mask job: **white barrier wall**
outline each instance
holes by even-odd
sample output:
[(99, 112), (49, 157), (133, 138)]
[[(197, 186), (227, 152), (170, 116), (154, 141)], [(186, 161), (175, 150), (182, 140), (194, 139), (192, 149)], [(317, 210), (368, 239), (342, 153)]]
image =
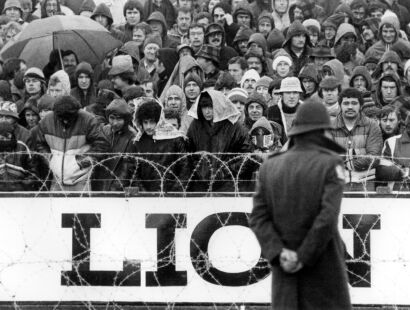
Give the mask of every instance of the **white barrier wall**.
[[(0, 198), (0, 301), (97, 301), (177, 303), (181, 302), (204, 303), (270, 303), (270, 274), (265, 262), (259, 261), (260, 249), (255, 237), (247, 226), (247, 215), (252, 209), (252, 198)], [(352, 300), (354, 304), (410, 304), (408, 285), (410, 278), (410, 200), (403, 198), (344, 198), (340, 229), (350, 257), (347, 261), (350, 277)]]

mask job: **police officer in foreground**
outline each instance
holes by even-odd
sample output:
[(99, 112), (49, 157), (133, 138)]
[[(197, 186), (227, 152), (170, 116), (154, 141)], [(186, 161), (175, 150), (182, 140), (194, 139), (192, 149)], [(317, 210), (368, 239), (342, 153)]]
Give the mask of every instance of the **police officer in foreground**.
[(250, 217), (250, 226), (260, 243), (263, 257), (269, 261), (272, 267), (272, 309), (316, 309), (351, 309), (346, 268), (344, 257), (344, 246), (338, 231), (338, 220), (344, 185), (344, 175), (343, 160), (337, 153), (344, 153), (344, 149), (326, 137), (326, 130), (331, 128), (329, 116), (323, 103), (307, 102), (299, 108), (289, 135), (291, 139), (288, 151), (270, 156), (261, 167), (254, 200), (253, 210)]

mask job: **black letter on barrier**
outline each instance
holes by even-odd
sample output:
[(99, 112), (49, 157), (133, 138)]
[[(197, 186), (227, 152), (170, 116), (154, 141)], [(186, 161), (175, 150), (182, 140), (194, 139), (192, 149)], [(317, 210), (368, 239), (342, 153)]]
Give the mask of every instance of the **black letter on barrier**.
[(257, 264), (251, 269), (247, 271), (236, 273), (232, 273), (224, 272), (212, 266), (208, 253), (208, 247), (209, 241), (214, 232), (220, 228), (232, 225), (238, 225), (248, 227), (248, 213), (233, 212), (227, 213), (219, 213), (208, 216), (197, 225), (192, 235), (190, 245), (190, 251), (191, 261), (197, 273), (205, 280), (213, 284), (227, 286), (244, 286), (253, 284), (267, 277), (270, 273), (267, 261), (262, 258), (260, 258)]
[(72, 228), (72, 271), (61, 271), (61, 285), (74, 286), (140, 286), (140, 264), (127, 261), (123, 261), (123, 271), (90, 271), (90, 234), (91, 228), (101, 228), (101, 214), (62, 214), (62, 228)]
[(373, 229), (380, 229), (380, 215), (372, 214), (347, 214), (343, 216), (343, 229), (353, 229), (354, 236), (353, 243), (354, 252), (352, 258), (347, 252), (347, 262), (346, 260), (349, 278), (349, 283), (354, 287), (371, 287), (371, 257), (370, 253), (371, 237), (370, 231)]
[(146, 287), (155, 286), (187, 286), (187, 271), (176, 271), (176, 261), (175, 257), (176, 253), (175, 246), (175, 230), (178, 228), (186, 228), (186, 214), (146, 214), (146, 228), (157, 228), (157, 271), (153, 272), (146, 272)]

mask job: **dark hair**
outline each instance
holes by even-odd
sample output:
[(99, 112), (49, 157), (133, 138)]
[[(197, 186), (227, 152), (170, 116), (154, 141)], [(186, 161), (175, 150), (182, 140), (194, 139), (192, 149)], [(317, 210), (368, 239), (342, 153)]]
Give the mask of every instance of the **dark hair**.
[(145, 35), (146, 36), (152, 33), (152, 29), (150, 25), (145, 22), (140, 22), (132, 27), (132, 31), (134, 31), (138, 29), (143, 31)]
[(394, 82), (396, 85), (397, 86), (396, 80), (391, 76), (388, 75), (383, 77), (380, 80), (380, 86), (383, 81), (390, 82)]
[(362, 93), (357, 89), (352, 87), (351, 87), (344, 89), (339, 95), (339, 104), (341, 104), (343, 100), (343, 98), (357, 98), (359, 101), (360, 106), (364, 106), (363, 105), (364, 102)]
[(197, 23), (198, 20), (205, 18), (207, 18), (210, 23), (212, 22), (212, 15), (208, 12), (200, 12), (194, 16), (194, 23)]
[(173, 109), (168, 108), (164, 108), (164, 115), (165, 119), (177, 119), (178, 125), (180, 128), (181, 124), (181, 118), (179, 112)]
[(381, 119), (385, 117), (388, 117), (389, 114), (394, 113), (396, 114), (398, 121), (401, 121), (401, 116), (400, 111), (398, 108), (388, 105), (386, 106), (384, 106), (380, 111), (378, 115), (378, 118)]
[(66, 51), (62, 51), (62, 58), (65, 58), (63, 57), (71, 55), (73, 54), (75, 56), (76, 62), (78, 65), (79, 63), (78, 57), (74, 51), (70, 50), (64, 50)]
[(205, 34), (205, 27), (201, 25), (196, 23), (192, 23), (189, 27), (188, 32), (188, 39), (190, 36), (190, 30), (194, 28), (201, 28), (203, 30), (204, 36)]
[(304, 11), (304, 9), (302, 5), (297, 3), (295, 3), (291, 5), (288, 12), (289, 18), (291, 23), (293, 23), (294, 19), (294, 12), (296, 8), (299, 8), (303, 13)]
[(236, 56), (228, 60), (228, 67), (231, 64), (239, 64), (242, 70), (244, 70), (248, 69), (248, 65), (244, 57), (238, 56)]
[(140, 105), (138, 109), (136, 114), (137, 116), (137, 120), (139, 124), (142, 124), (144, 120), (153, 120), (157, 123), (159, 121), (161, 114), (162, 107), (154, 100), (156, 99), (147, 99), (147, 101), (146, 101)]
[(153, 87), (153, 92), (154, 94), (152, 95), (157, 96), (158, 90), (157, 82), (156, 84), (153, 80), (149, 79), (151, 80), (148, 80), (140, 83), (143, 84), (152, 83)]
[(2, 79), (6, 80), (10, 80), (14, 79), (15, 75), (20, 69), (20, 67), (21, 63), (25, 63), (26, 62), (22, 59), (16, 58), (8, 58), (4, 63), (3, 68), (3, 72)]
[(198, 104), (198, 117), (199, 119), (200, 115), (203, 117), (201, 110), (202, 108), (207, 107), (213, 107), (213, 104), (212, 99), (209, 94), (208, 92), (204, 92), (200, 94), (200, 96)]
[(216, 8), (221, 8), (225, 13), (225, 14), (229, 13), (230, 14), (232, 13), (232, 9), (230, 4), (222, 1), (220, 2), (214, 6), (213, 10), (212, 11), (212, 19), (213, 21), (214, 12)]
[[(323, 89), (328, 90), (332, 89), (336, 89), (337, 88), (338, 90), (339, 97), (341, 94), (342, 90), (342, 86), (340, 85), (336, 86), (338, 87), (331, 88), (324, 88), (318, 87), (318, 96), (323, 99)], [(303, 88), (303, 83), (301, 83), (302, 85)], [(340, 97), (339, 98), (340, 101)]]

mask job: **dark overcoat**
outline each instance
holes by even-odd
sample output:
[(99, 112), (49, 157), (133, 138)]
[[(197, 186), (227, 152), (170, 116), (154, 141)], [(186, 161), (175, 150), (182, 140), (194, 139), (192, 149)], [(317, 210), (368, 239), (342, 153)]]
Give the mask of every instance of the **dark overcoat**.
[[(325, 139), (312, 137), (312, 141), (298, 141), (286, 152), (279, 155), (274, 155), (267, 159), (260, 170), (257, 188), (255, 193), (253, 210), (250, 217), (250, 227), (254, 231), (261, 246), (263, 255), (272, 265), (272, 305), (274, 310), (289, 309), (333, 309), (351, 309), (346, 268), (344, 257), (344, 245), (338, 230), (338, 220), (344, 184), (342, 159), (334, 152), (326, 148), (326, 144), (333, 143)], [(279, 264), (279, 256), (283, 248), (295, 250), (304, 267), (294, 274), (285, 273)]]

